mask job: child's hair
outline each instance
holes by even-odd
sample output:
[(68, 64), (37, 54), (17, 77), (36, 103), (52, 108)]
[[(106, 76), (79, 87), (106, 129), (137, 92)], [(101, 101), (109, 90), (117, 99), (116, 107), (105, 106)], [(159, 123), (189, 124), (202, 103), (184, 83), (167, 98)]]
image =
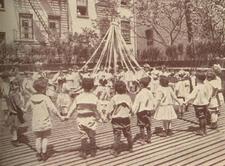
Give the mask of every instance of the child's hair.
[(94, 86), (94, 80), (91, 78), (84, 78), (82, 81), (82, 88), (83, 88), (85, 92), (89, 92)]
[(100, 85), (104, 86), (108, 83), (106, 79), (100, 79), (99, 81)]
[(148, 86), (151, 80), (151, 78), (149, 77), (143, 77), (145, 78), (141, 78), (140, 81), (141, 86), (145, 88)]
[(47, 86), (48, 82), (46, 79), (37, 79), (39, 80), (35, 80), (33, 84), (33, 88), (38, 92), (36, 93), (43, 93), (43, 95), (46, 91)]
[(11, 82), (11, 88), (12, 90), (16, 90), (20, 89), (20, 83), (18, 79), (16, 78), (14, 78)]
[(216, 79), (216, 75), (214, 71), (213, 70), (209, 70), (206, 75), (208, 81), (210, 81)]
[(7, 71), (4, 71), (1, 76), (2, 79), (6, 79), (9, 78), (10, 75), (9, 74)]
[(125, 94), (127, 92), (126, 85), (123, 81), (116, 81), (114, 87), (115, 85), (115, 91), (119, 94)]
[(200, 71), (196, 73), (196, 77), (198, 80), (199, 81), (203, 83), (206, 78), (206, 76), (205, 72)]
[(161, 86), (164, 87), (168, 87), (169, 85), (169, 81), (168, 77), (164, 76), (160, 76), (160, 80), (159, 81)]

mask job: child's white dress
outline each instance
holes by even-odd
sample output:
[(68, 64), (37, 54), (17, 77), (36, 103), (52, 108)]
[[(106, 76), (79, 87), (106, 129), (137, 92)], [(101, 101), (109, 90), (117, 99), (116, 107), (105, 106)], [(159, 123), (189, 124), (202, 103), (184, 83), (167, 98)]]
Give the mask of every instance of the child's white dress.
[(174, 98), (176, 98), (176, 97), (171, 87), (160, 87), (158, 90), (156, 97), (157, 101), (159, 101), (160, 102), (158, 108), (155, 113), (154, 118), (154, 119), (159, 120), (168, 120), (177, 119), (177, 116), (173, 106), (174, 102)]

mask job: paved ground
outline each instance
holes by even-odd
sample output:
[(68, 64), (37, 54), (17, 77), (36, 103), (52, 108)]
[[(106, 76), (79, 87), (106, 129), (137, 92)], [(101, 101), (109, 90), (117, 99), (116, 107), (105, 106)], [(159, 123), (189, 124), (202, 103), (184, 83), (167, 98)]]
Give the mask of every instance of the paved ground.
[[(191, 130), (198, 126), (197, 125), (193, 112), (194, 111), (185, 112), (184, 120), (174, 120), (173, 123), (174, 135), (169, 137), (164, 138), (153, 135), (152, 142), (151, 144), (141, 145), (135, 142), (134, 147), (134, 152), (130, 153), (127, 151), (123, 151), (120, 156), (115, 158), (108, 153), (113, 140), (112, 129), (110, 124), (104, 124), (100, 125), (97, 131), (97, 144), (99, 148), (96, 157), (92, 158), (88, 156), (86, 160), (81, 159), (79, 156), (79, 148), (80, 144), (79, 139), (79, 134), (76, 127), (74, 119), (72, 119), (66, 122), (60, 122), (57, 118), (53, 116), (54, 128), (50, 137), (48, 150), (49, 148), (50, 158), (45, 162), (38, 162), (35, 157), (36, 151), (35, 153), (34, 137), (29, 127), (23, 134), (21, 146), (17, 147), (13, 147), (10, 143), (10, 136), (6, 129), (1, 124), (0, 143), (0, 166), (12, 166), (16, 165), (27, 166), (33, 166), (37, 165), (44, 166), (70, 166), (87, 165), (94, 166), (119, 165), (126, 166), (135, 165), (133, 166), (144, 165), (181, 166), (185, 165), (192, 166), (201, 166), (216, 165), (221, 166), (225, 165), (225, 113), (220, 114), (219, 128), (215, 130), (208, 129), (208, 135), (204, 137), (194, 135)], [(132, 132), (134, 137), (138, 132), (135, 117), (132, 123)], [(160, 127), (161, 123), (154, 120), (152, 128)], [(30, 126), (30, 112), (26, 116), (27, 121), (26, 125)]]

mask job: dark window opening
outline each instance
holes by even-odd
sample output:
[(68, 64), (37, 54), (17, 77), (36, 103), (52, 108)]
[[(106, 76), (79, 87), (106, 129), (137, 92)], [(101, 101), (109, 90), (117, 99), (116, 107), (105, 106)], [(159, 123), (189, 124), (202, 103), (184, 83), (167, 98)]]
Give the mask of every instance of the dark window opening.
[(4, 0), (0, 0), (0, 10), (1, 8), (4, 9), (5, 7)]
[(33, 18), (32, 14), (19, 14), (20, 26), (20, 38), (23, 39), (33, 39)]
[(129, 1), (130, 0), (121, 0), (121, 5), (126, 6), (128, 5)]
[(6, 33), (4, 32), (0, 32), (0, 45), (3, 41), (4, 43), (6, 39)]
[(149, 29), (145, 31), (147, 42), (147, 46), (153, 45), (154, 43), (154, 35), (153, 31), (154, 33), (153, 29)]
[(130, 30), (131, 30), (130, 22), (128, 21), (121, 21), (121, 32), (123, 37), (127, 44), (130, 44), (131, 42), (131, 34)]
[(77, 0), (77, 15), (80, 16), (88, 16), (88, 1), (86, 0)]

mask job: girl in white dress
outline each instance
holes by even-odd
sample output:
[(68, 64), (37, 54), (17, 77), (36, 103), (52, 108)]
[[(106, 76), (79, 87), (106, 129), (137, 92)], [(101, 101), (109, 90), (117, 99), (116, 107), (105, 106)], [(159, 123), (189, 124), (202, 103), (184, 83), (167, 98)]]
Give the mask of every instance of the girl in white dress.
[(171, 87), (169, 87), (169, 81), (167, 77), (165, 76), (160, 76), (160, 83), (161, 87), (157, 89), (159, 90), (158, 91), (156, 95), (157, 102), (155, 116), (154, 114), (154, 119), (158, 120), (162, 120), (163, 124), (163, 132), (158, 135), (161, 136), (166, 137), (167, 135), (171, 135), (173, 134), (171, 128), (171, 122), (173, 119), (177, 119), (177, 116), (173, 106), (174, 104), (174, 99), (177, 103), (181, 104), (179, 100), (177, 98)]

